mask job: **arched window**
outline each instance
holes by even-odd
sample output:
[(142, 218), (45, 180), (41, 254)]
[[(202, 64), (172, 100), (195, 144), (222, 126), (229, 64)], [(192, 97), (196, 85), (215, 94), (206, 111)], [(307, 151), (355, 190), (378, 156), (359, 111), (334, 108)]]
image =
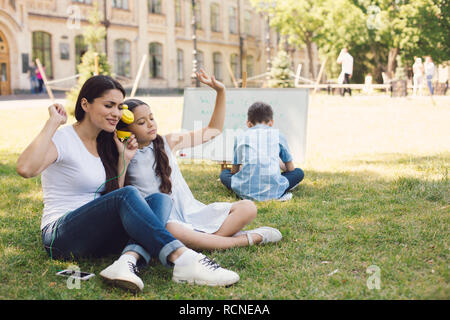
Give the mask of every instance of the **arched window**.
[(240, 70), (239, 59), (239, 55), (237, 54), (231, 54), (230, 59), (230, 63), (231, 69), (236, 80), (239, 79), (240, 79)]
[(88, 49), (87, 45), (85, 44), (83, 35), (77, 35), (75, 38), (75, 59), (76, 71), (78, 66), (82, 61), (82, 58)]
[(45, 68), (46, 74), (48, 78), (53, 78), (53, 74), (52, 51), (52, 35), (46, 32), (37, 31), (32, 33), (32, 50), (33, 60), (39, 59)]
[(182, 49), (177, 49), (177, 64), (178, 80), (182, 81), (183, 79), (184, 81), (184, 53)]
[(220, 52), (214, 52), (213, 55), (213, 67), (215, 78), (220, 81), (222, 80), (222, 56)]
[(149, 47), (150, 59), (150, 77), (153, 78), (162, 78), (162, 64), (163, 60), (162, 51), (162, 46), (160, 43), (152, 42), (154, 43), (150, 43)]
[(115, 69), (115, 73), (120, 76), (127, 77), (131, 77), (131, 58), (130, 51), (131, 44), (129, 40), (123, 39), (119, 39), (114, 41), (114, 59), (115, 63), (114, 65)]

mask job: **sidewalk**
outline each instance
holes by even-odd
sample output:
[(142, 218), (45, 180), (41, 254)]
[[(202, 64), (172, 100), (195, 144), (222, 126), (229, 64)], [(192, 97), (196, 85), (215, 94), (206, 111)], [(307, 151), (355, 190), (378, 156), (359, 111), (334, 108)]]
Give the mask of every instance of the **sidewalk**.
[[(0, 110), (5, 110), (21, 108), (34, 108), (49, 107), (53, 103), (47, 94), (19, 94), (17, 95), (0, 96)], [(65, 93), (55, 93), (55, 103), (65, 104), (66, 98)]]

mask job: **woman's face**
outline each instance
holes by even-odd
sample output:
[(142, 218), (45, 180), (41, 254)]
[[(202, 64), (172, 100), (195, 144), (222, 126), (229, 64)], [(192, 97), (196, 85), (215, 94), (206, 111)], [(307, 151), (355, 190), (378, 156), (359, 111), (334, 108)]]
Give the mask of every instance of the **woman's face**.
[(134, 108), (133, 112), (135, 120), (130, 126), (129, 124), (129, 129), (135, 136), (140, 146), (145, 146), (149, 144), (157, 137), (157, 124), (154, 118), (149, 106), (145, 105), (141, 105)]
[(122, 116), (123, 110), (122, 112), (124, 97), (121, 91), (116, 89), (112, 89), (105, 92), (103, 96), (96, 98), (92, 103), (88, 103), (86, 99), (82, 99), (82, 106), (86, 113), (87, 118), (89, 119), (91, 123), (99, 129), (109, 132), (114, 132), (118, 123)]

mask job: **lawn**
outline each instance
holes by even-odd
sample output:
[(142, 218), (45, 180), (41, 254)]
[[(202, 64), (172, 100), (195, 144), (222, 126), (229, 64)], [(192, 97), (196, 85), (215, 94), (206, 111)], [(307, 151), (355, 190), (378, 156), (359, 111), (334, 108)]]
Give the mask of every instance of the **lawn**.
[[(285, 203), (271, 201), (257, 204), (259, 216), (248, 228), (267, 225), (279, 228), (284, 240), (274, 245), (248, 247), (206, 253), (224, 266), (239, 273), (242, 280), (230, 288), (215, 288), (177, 284), (171, 281), (171, 270), (164, 268), (155, 260), (141, 274), (145, 287), (143, 293), (136, 295), (105, 285), (97, 274), (114, 260), (114, 256), (98, 260), (86, 259), (79, 261), (51, 261), (43, 249), (39, 227), (43, 207), (40, 177), (25, 181), (15, 173), (15, 165), (18, 155), (41, 129), (47, 117), (46, 106), (8, 109), (7, 102), (0, 102), (0, 109), (5, 108), (0, 124), (4, 134), (0, 136), (0, 299), (449, 299), (448, 243), (449, 239), (450, 187), (448, 172), (450, 165), (450, 97), (436, 97), (434, 106), (428, 97), (415, 99), (405, 98), (394, 99), (382, 96), (345, 98), (319, 95), (311, 97), (309, 113), (306, 163), (299, 164), (306, 172), (305, 181), (295, 190), (293, 200)], [(181, 163), (181, 169), (195, 196), (202, 202), (235, 201), (235, 197), (222, 186), (218, 179), (220, 168), (212, 163), (193, 164)], [(152, 107), (162, 133), (179, 130), (181, 123), (182, 97), (145, 98)], [(84, 271), (96, 273), (97, 277), (82, 283), (80, 289), (68, 290), (65, 279), (55, 276), (56, 272), (76, 263)], [(369, 289), (366, 282), (369, 278), (368, 267), (375, 265), (380, 269), (380, 289)]]

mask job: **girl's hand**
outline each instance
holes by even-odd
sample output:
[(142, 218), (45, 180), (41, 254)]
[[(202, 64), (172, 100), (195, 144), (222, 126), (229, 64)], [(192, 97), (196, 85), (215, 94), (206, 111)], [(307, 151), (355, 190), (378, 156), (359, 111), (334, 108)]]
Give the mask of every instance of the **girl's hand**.
[(48, 108), (50, 117), (50, 119), (55, 121), (58, 125), (63, 125), (67, 122), (68, 116), (67, 118), (67, 114), (64, 108), (61, 104), (57, 104), (55, 103)]
[(199, 80), (201, 82), (206, 85), (207, 85), (217, 91), (222, 91), (225, 89), (225, 85), (219, 81), (214, 78), (216, 77), (212, 76), (210, 77), (205, 71), (202, 67), (199, 72), (196, 72), (197, 77)]
[[(121, 142), (120, 140), (117, 136), (117, 132), (115, 132), (114, 135), (114, 139), (119, 155), (119, 160), (123, 160), (123, 156), (125, 158), (125, 162), (128, 164), (135, 155), (137, 151), (138, 147), (138, 143), (137, 140), (134, 135), (131, 135), (127, 142)], [(126, 150), (125, 147), (125, 143), (126, 145)]]

